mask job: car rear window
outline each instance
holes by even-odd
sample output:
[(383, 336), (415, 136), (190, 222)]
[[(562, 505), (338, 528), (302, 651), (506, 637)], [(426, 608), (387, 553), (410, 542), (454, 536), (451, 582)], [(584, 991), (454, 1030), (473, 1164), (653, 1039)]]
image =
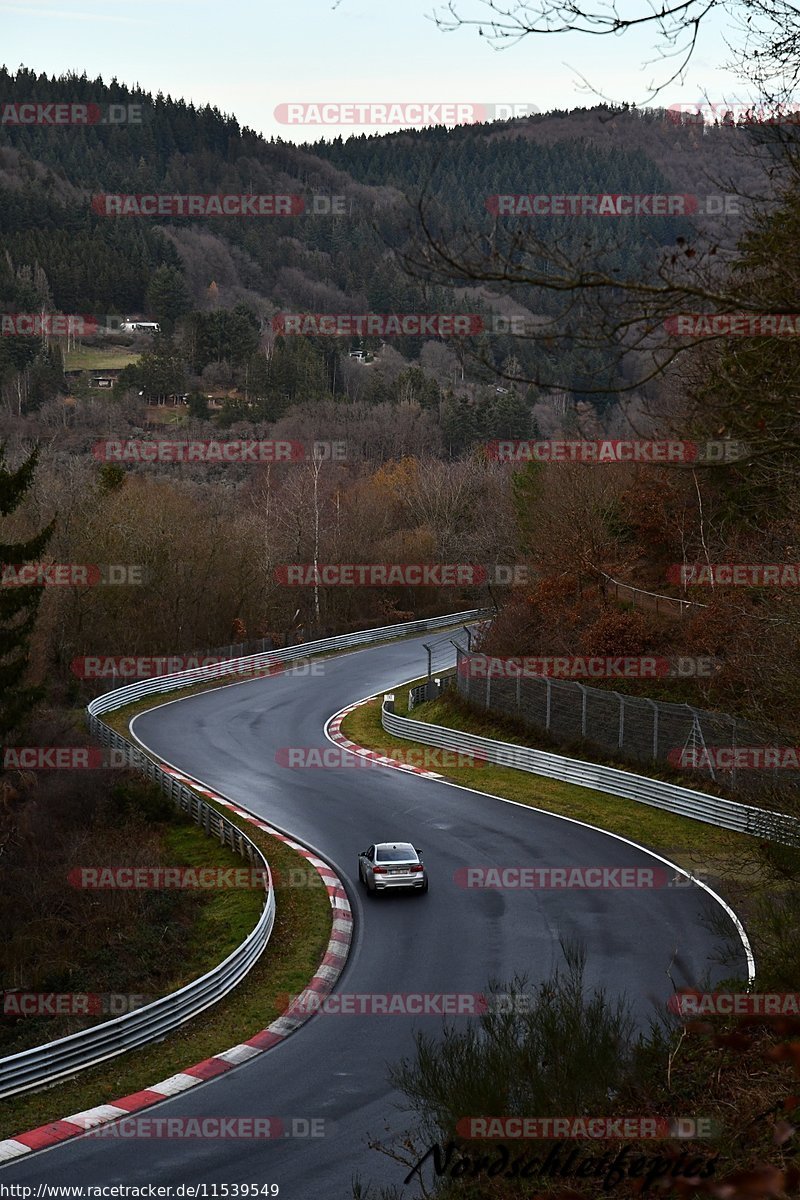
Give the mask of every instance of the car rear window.
[(377, 851), (377, 861), (384, 862), (400, 862), (412, 860), (416, 861), (417, 857), (414, 848), (410, 845), (393, 848), (389, 847), (379, 847)]

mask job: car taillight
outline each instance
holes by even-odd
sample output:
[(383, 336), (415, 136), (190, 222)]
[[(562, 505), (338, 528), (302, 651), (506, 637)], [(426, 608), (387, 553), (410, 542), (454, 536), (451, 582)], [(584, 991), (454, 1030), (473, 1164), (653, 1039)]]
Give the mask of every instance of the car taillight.
[(420, 872), (424, 870), (423, 864), (414, 864), (409, 867), (411, 872)]
[(387, 867), (375, 865), (373, 868), (373, 873), (381, 873), (386, 871)]

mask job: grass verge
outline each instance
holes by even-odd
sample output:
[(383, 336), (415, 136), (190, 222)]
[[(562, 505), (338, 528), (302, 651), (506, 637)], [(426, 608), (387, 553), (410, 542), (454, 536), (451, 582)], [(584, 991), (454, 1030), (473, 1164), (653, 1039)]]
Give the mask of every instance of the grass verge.
[[(766, 842), (630, 800), (486, 762), (479, 767), (452, 767), (439, 772), (457, 784), (581, 821), (629, 839), (664, 856), (701, 879), (727, 900), (744, 924), (753, 948), (760, 980), (771, 981), (771, 986), (794, 986), (794, 964), (798, 958), (794, 938), (795, 880), (800, 863), (800, 849)], [(514, 744), (536, 746), (535, 735), (522, 737), (513, 724), (470, 709), (447, 691), (439, 698), (416, 707), (412, 714), (415, 719)], [(391, 737), (381, 728), (379, 699), (353, 710), (342, 722), (342, 733), (355, 743), (390, 754)], [(408, 691), (424, 677), (394, 689), (396, 714), (408, 716)], [(399, 745), (425, 751), (423, 744), (401, 738)], [(728, 924), (720, 915), (720, 930)], [(549, 744), (540, 748), (560, 752)]]
[[(46, 927), (18, 964), (20, 975), (34, 991), (46, 993), (114, 993), (142, 996), (141, 1004), (168, 995), (209, 971), (235, 950), (255, 927), (263, 907), (263, 892), (255, 889), (202, 889), (93, 894), (77, 891), (77, 910), (70, 907), (71, 896), (64, 897), (64, 925), (55, 935)], [(113, 832), (95, 824), (90, 827), (103, 851), (94, 855), (95, 861), (132, 863), (144, 866), (231, 870), (242, 868), (242, 860), (233, 850), (208, 837), (184, 814), (179, 812), (156, 786), (135, 775), (131, 781), (112, 788), (111, 795), (118, 828), (129, 831), (123, 849), (114, 850)], [(0, 1026), (0, 1056), (5, 1057), (102, 1024), (107, 1017), (64, 1014), (15, 1016), (9, 1007)], [(54, 962), (60, 940), (66, 937), (72, 946), (67, 967)], [(42, 906), (57, 910), (61, 897), (58, 888), (43, 899)], [(139, 824), (131, 822), (130, 811), (136, 812)], [(37, 973), (44, 963), (50, 968)]]
[[(669, 857), (686, 870), (716, 875), (735, 860), (739, 837), (734, 833), (614, 796), (514, 769), (484, 763), (479, 766), (448, 767), (445, 777), (464, 786), (584, 821), (643, 844)], [(477, 714), (467, 714), (445, 696), (415, 708), (412, 715), (416, 719), (520, 745), (532, 744), (509, 734), (507, 729)], [(388, 737), (380, 721), (381, 700), (376, 700), (358, 708), (346, 716), (342, 724), (343, 735), (370, 749), (386, 749)], [(414, 684), (395, 689), (395, 710), (398, 715), (408, 716), (408, 688)], [(422, 744), (402, 739), (401, 745), (423, 748)]]
[[(241, 827), (262, 850), (279, 880), (276, 886), (276, 919), (269, 945), (248, 975), (226, 998), (159, 1042), (137, 1049), (34, 1093), (6, 1099), (0, 1110), (0, 1140), (144, 1088), (244, 1040), (270, 1024), (285, 1007), (285, 994), (301, 992), (314, 973), (326, 949), (331, 929), (331, 906), (324, 886), (292, 887), (279, 881), (292, 879), (291, 870), (308, 866), (304, 858), (281, 842), (244, 821)], [(230, 911), (234, 893), (220, 893), (221, 905), (205, 915), (205, 932), (217, 947), (234, 932), (236, 943), (241, 941), (255, 922), (243, 923)], [(207, 840), (199, 829), (195, 832), (198, 861), (208, 862)], [(211, 964), (206, 960), (200, 965), (200, 947), (189, 948), (198, 975)], [(231, 947), (212, 956), (216, 964), (229, 953)], [(232, 821), (230, 811), (215, 805)]]

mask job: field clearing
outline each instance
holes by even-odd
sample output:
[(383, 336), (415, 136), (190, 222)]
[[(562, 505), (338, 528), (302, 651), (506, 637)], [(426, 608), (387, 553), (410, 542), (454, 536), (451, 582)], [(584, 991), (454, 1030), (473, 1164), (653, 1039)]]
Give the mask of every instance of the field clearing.
[(141, 357), (140, 353), (132, 351), (129, 347), (114, 347), (108, 348), (79, 346), (65, 354), (65, 370), (87, 370), (120, 369), (130, 364), (138, 362)]

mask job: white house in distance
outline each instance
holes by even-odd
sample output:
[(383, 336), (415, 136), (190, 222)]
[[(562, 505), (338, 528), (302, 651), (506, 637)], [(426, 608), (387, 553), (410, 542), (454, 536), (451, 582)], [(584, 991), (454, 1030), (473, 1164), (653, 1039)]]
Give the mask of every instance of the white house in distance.
[(144, 332), (156, 333), (160, 332), (160, 324), (156, 322), (150, 322), (127, 318), (119, 326), (120, 330), (127, 333)]

